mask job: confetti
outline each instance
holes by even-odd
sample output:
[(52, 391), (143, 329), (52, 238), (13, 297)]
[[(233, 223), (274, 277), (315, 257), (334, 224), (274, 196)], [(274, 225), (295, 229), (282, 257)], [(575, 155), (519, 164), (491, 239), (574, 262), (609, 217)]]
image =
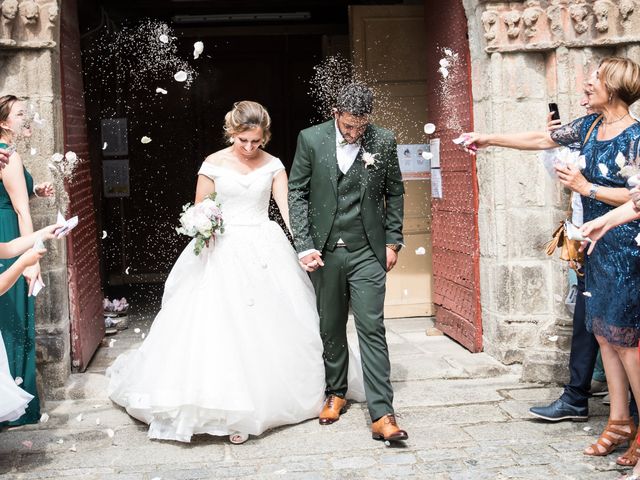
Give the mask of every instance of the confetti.
[(198, 41), (194, 43), (194, 49), (193, 53), (194, 59), (198, 59), (201, 54), (202, 54), (204, 49), (204, 45), (202, 41)]
[(106, 429), (105, 432), (108, 436), (110, 438), (114, 438), (115, 433), (114, 430), (110, 429)]
[(39, 422), (42, 423), (47, 423), (50, 417), (49, 416), (47, 413), (43, 413), (40, 418)]
[(107, 233), (104, 229), (102, 232), (102, 239), (108, 238), (107, 237)]
[(423, 159), (428, 161), (432, 159), (433, 158), (433, 154), (431, 152), (423, 151), (421, 155)]
[(592, 430), (592, 427), (588, 426), (587, 426), (582, 429), (586, 432), (588, 432)]
[(68, 151), (65, 155), (64, 157), (67, 161), (72, 163), (77, 161), (77, 157), (76, 153), (72, 151)]
[(114, 345), (116, 341), (116, 339), (112, 339), (114, 338), (110, 339), (109, 344), (109, 348), (112, 348)]
[(552, 335), (554, 336), (550, 336), (549, 335), (548, 340), (552, 342), (556, 342), (557, 341), (559, 337), (556, 335)]
[(598, 169), (599, 169), (603, 176), (607, 176), (608, 172), (608, 168), (605, 164), (599, 163), (598, 165)]
[(586, 297), (592, 297), (592, 296), (591, 292), (589, 292), (585, 291), (584, 293), (583, 291), (583, 295)]
[(33, 121), (36, 125), (40, 127), (44, 125), (44, 121), (40, 116), (38, 112), (35, 112), (34, 116), (33, 117)]
[(184, 82), (187, 80), (188, 76), (186, 72), (182, 70), (180, 70), (174, 75), (174, 79), (179, 82)]
[(640, 232), (635, 238), (635, 240), (638, 246), (640, 247)]
[(129, 275), (130, 266), (129, 268), (128, 266), (125, 270), (125, 274), (128, 275)]
[(37, 154), (37, 149), (32, 147), (30, 150), (30, 154), (33, 156)]
[(145, 333), (142, 333), (141, 338), (144, 339), (146, 335)]
[(69, 449), (69, 451), (73, 452), (77, 452), (77, 449), (76, 444), (72, 444), (72, 445)]
[(420, 247), (416, 249), (415, 252), (416, 255), (425, 255), (426, 253), (426, 249), (424, 247)]
[(152, 141), (150, 137), (147, 136), (143, 136), (140, 141), (143, 144), (147, 144), (151, 142)]
[(445, 58), (444, 58), (439, 61), (440, 68), (441, 67), (446, 69), (451, 65), (449, 61)]
[(159, 37), (160, 42), (164, 43), (165, 44), (169, 43), (169, 39), (168, 35), (164, 34), (161, 34)]
[(164, 95), (166, 95), (168, 93), (167, 90), (163, 89), (164, 88), (157, 87), (156, 89), (156, 93), (160, 93)]
[(425, 134), (430, 135), (434, 133), (436, 129), (436, 126), (432, 123), (426, 123), (424, 126), (424, 130)]
[(555, 294), (554, 297), (555, 301), (560, 302), (564, 301), (563, 300), (562, 296), (561, 296), (557, 294)]
[(23, 383), (23, 378), (21, 377), (16, 377), (14, 380), (15, 384), (19, 386), (20, 385)]
[(103, 144), (102, 150), (106, 150), (108, 145), (107, 141), (106, 143), (105, 141)]
[(29, 449), (31, 449), (33, 445), (33, 442), (28, 440), (24, 440), (26, 441), (22, 441), (21, 444), (25, 447)]
[(100, 404), (96, 404), (92, 406), (94, 407), (92, 408), (96, 409), (102, 407), (102, 405)]
[(77, 415), (75, 419), (78, 422), (82, 422), (83, 420), (83, 415), (82, 413), (78, 415)]
[(95, 425), (100, 425), (101, 423), (100, 418), (96, 418), (95, 422), (97, 424)]
[(134, 330), (134, 334), (135, 333), (137, 334), (141, 332), (140, 328), (135, 328)]
[(64, 442), (64, 440), (62, 439), (58, 439), (56, 443), (59, 444), (63, 444)]

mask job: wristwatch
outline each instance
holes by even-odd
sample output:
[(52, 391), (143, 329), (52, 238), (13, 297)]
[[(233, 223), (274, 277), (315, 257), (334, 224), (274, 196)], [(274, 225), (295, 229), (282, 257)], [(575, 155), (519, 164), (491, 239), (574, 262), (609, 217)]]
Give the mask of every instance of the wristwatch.
[(591, 184), (590, 190), (589, 191), (589, 195), (588, 195), (590, 199), (596, 199), (596, 195), (598, 190), (598, 186), (595, 184)]
[(386, 244), (386, 247), (392, 250), (397, 253), (400, 251), (403, 245), (399, 243), (394, 243), (396, 244)]

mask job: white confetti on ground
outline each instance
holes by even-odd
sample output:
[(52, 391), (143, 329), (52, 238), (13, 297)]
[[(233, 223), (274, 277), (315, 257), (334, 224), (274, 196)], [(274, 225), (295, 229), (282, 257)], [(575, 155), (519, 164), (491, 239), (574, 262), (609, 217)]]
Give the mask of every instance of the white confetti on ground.
[(82, 413), (78, 415), (77, 415), (75, 419), (76, 421), (81, 422), (83, 421), (83, 415)]
[(106, 429), (105, 432), (108, 436), (110, 438), (114, 438), (115, 433), (114, 430), (110, 429)]
[(112, 348), (116, 341), (116, 339), (110, 339), (109, 344), (109, 348)]
[(100, 418), (96, 418), (95, 422), (97, 424), (95, 425), (100, 425), (101, 423)]
[(147, 144), (151, 142), (152, 141), (150, 137), (147, 136), (143, 136), (140, 141), (143, 144)]
[(426, 249), (424, 247), (420, 247), (416, 249), (415, 252), (416, 255), (425, 255), (426, 253)]
[(588, 426), (587, 426), (582, 429), (586, 432), (588, 432), (592, 430), (592, 427)]
[(32, 147), (30, 150), (30, 154), (33, 156), (37, 154), (37, 149)]
[(585, 291), (584, 293), (583, 291), (583, 295), (586, 297), (592, 297), (592, 296), (591, 292), (589, 292)]
[(94, 409), (97, 409), (103, 406), (100, 404), (96, 404), (94, 405), (93, 406)]
[(134, 334), (135, 333), (137, 334), (141, 332), (140, 328), (135, 328), (134, 330)]
[(33, 442), (28, 440), (24, 440), (26, 441), (22, 441), (21, 444), (25, 447), (29, 449), (31, 449), (33, 445)]
[(156, 89), (156, 93), (160, 93), (164, 95), (166, 95), (168, 93), (167, 90), (164, 89), (160, 87), (157, 87)]
[(72, 445), (69, 449), (69, 451), (73, 452), (77, 452), (77, 448), (76, 444), (72, 444)]
[(202, 41), (198, 41), (194, 43), (194, 51), (193, 53), (194, 59), (198, 59), (201, 54), (202, 54), (204, 49), (204, 45)]
[(144, 339), (146, 335), (145, 333), (142, 333), (141, 338)]
[(61, 444), (65, 443), (64, 442), (64, 440), (62, 439), (58, 439), (56, 443)]
[(188, 76), (186, 72), (182, 70), (180, 70), (174, 75), (174, 79), (179, 82), (184, 82), (187, 80)]
[(556, 335), (552, 335), (554, 336), (550, 336), (549, 335), (548, 340), (552, 342), (556, 342), (557, 341), (559, 337)]
[(50, 418), (48, 414), (47, 413), (43, 413), (40, 418), (40, 423), (44, 423), (48, 422), (49, 418)]

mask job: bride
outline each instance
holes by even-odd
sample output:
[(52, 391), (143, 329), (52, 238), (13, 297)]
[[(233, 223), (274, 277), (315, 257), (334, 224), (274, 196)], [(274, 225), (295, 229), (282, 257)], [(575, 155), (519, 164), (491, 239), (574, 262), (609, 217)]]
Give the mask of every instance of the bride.
[[(207, 157), (199, 172), (196, 193), (197, 203), (215, 191), (224, 216), (225, 231), (197, 256), (192, 241), (181, 254), (167, 279), (161, 308), (144, 343), (136, 352), (119, 356), (106, 373), (110, 376), (109, 393), (112, 400), (124, 407), (131, 416), (149, 424), (148, 437), (189, 442), (193, 434), (228, 435), (233, 443), (243, 443), (250, 435), (259, 435), (268, 429), (317, 417), (323, 405), (325, 380), (319, 324), (313, 289), (282, 229), (268, 218), (268, 205), (272, 193), (284, 219), (288, 219), (286, 172), (281, 161), (261, 149), (270, 139), (270, 116), (261, 104), (242, 100), (225, 117), (225, 135), (232, 145)], [(360, 361), (352, 358), (350, 376), (351, 398), (364, 399)]]

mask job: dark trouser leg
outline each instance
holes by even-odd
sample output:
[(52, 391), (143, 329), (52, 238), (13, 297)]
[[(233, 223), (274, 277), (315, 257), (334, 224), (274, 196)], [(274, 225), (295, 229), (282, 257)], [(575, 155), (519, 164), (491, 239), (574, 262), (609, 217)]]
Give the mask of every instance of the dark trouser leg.
[(384, 305), (386, 273), (370, 248), (368, 246), (350, 253), (349, 260), (348, 282), (351, 296), (351, 303), (358, 335), (364, 376), (364, 385), (370, 416), (374, 421), (386, 414), (393, 413), (393, 393), (390, 380), (390, 365), (384, 325)]
[(323, 254), (324, 266), (314, 272), (310, 276), (315, 289), (317, 300), (317, 305), (320, 321), (320, 332), (323, 343), (326, 384), (326, 393), (345, 397), (347, 389), (348, 354), (346, 326), (348, 316), (349, 294), (347, 285), (346, 264), (348, 252), (345, 248), (337, 248), (332, 252), (326, 250)]
[(573, 320), (573, 334), (569, 361), (570, 377), (569, 383), (565, 385), (564, 392), (561, 397), (563, 401), (577, 407), (587, 407), (591, 382), (596, 358), (598, 351), (598, 345), (594, 335), (586, 330), (585, 321), (585, 301), (583, 293), (585, 289), (584, 277), (578, 277), (578, 292)]

